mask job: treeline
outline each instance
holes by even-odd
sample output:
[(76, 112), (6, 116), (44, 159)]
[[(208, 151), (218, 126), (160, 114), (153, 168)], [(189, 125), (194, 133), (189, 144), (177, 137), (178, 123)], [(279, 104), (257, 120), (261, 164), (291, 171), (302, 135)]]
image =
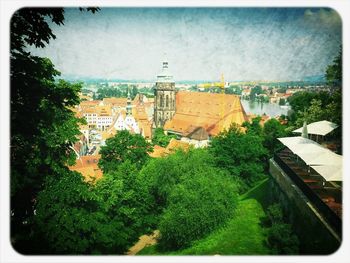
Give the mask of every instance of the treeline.
[(133, 135), (126, 131), (121, 131), (114, 137), (107, 140), (105, 146), (101, 148), (101, 160), (99, 164), (104, 173), (103, 178), (93, 183), (86, 183), (78, 173), (67, 173), (59, 178), (46, 180), (44, 188), (37, 197), (36, 214), (32, 219), (36, 230), (33, 236), (34, 240), (44, 240), (37, 249), (42, 253), (75, 254), (123, 254), (140, 235), (156, 229), (160, 229), (159, 250), (175, 250), (188, 246), (194, 241), (201, 238), (221, 226), (234, 215), (239, 193), (264, 177), (264, 164), (266, 153), (261, 140), (257, 137), (242, 134), (238, 127), (232, 126), (230, 130), (213, 140), (212, 145), (209, 149), (191, 149), (187, 152), (179, 151), (164, 158), (152, 159), (147, 154), (152, 151), (152, 146), (139, 135)]
[(114, 97), (121, 98), (126, 98), (128, 95), (128, 91), (130, 94), (131, 99), (134, 99), (138, 92), (138, 90), (135, 85), (130, 86), (126, 84), (121, 84), (115, 87), (107, 87), (99, 88), (96, 93), (94, 93), (93, 99), (96, 100), (101, 100), (104, 98)]

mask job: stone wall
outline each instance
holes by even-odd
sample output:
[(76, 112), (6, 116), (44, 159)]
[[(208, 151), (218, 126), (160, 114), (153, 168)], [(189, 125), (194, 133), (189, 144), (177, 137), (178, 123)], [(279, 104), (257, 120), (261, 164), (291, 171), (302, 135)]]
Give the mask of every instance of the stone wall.
[(292, 225), (295, 232), (298, 235), (300, 243), (301, 254), (316, 255), (332, 254), (338, 249), (341, 243), (341, 240), (339, 236), (325, 220), (309, 200), (276, 163), (273, 159), (270, 159), (269, 163), (271, 179), (270, 182), (270, 187), (271, 191), (269, 193), (271, 201), (281, 204), (284, 214), (288, 216), (288, 220)]

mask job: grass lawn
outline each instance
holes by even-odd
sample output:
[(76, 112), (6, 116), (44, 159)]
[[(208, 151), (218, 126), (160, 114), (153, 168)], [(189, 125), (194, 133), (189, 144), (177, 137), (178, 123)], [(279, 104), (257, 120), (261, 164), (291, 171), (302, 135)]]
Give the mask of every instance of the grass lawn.
[(255, 187), (240, 197), (240, 200), (234, 217), (230, 220), (221, 228), (213, 232), (205, 238), (199, 240), (193, 243), (191, 247), (181, 250), (161, 253), (157, 251), (156, 245), (147, 247), (140, 251), (137, 255), (213, 255), (217, 254), (224, 255), (265, 255), (271, 253), (265, 244), (265, 229), (262, 228), (260, 224), (260, 218), (266, 216), (263, 207), (267, 206), (268, 201), (265, 197), (268, 184), (268, 179), (264, 179)]

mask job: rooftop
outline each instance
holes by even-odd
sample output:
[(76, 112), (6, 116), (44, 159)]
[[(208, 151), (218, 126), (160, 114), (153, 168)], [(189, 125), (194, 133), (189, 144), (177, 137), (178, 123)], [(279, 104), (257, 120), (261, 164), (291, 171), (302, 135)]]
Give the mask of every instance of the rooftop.
[(194, 92), (179, 91), (176, 95), (176, 112), (173, 118), (165, 124), (164, 129), (176, 132), (183, 135), (192, 128), (203, 127), (209, 135), (214, 136), (223, 130), (228, 129), (233, 122), (240, 124), (247, 120), (247, 118), (238, 96), (234, 95), (212, 93)]

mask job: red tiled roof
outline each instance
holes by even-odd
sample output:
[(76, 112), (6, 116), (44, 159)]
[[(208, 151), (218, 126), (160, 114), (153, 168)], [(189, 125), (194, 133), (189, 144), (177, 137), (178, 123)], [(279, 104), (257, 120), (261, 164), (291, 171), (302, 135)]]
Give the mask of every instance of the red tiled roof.
[(149, 153), (150, 156), (154, 158), (162, 157), (166, 154), (165, 153), (166, 148), (156, 145), (155, 145), (153, 149), (153, 152)]
[(170, 153), (176, 150), (177, 149), (188, 150), (190, 148), (190, 144), (186, 142), (180, 141), (173, 138), (172, 138), (166, 148), (166, 152), (169, 153)]
[(162, 157), (163, 157), (174, 152), (177, 149), (181, 149), (185, 151), (189, 149), (191, 146), (189, 143), (177, 140), (173, 138), (172, 138), (166, 148), (156, 145), (154, 147), (154, 151), (148, 155), (155, 158)]
[(127, 105), (127, 98), (121, 98), (111, 97), (109, 98), (104, 98), (103, 101), (104, 105), (108, 105), (124, 107)]
[(76, 160), (76, 164), (68, 167), (71, 171), (76, 171), (82, 174), (86, 182), (87, 181), (88, 182), (94, 179), (98, 180), (102, 177), (103, 173), (102, 172), (98, 166), (98, 162), (101, 156), (99, 155), (91, 155), (89, 156), (80, 156), (80, 158)]
[(216, 135), (221, 131), (228, 128), (234, 122), (240, 125), (247, 120), (247, 118), (238, 96), (234, 95), (211, 93), (178, 91), (176, 95), (176, 112), (173, 118), (165, 124), (164, 129), (173, 131), (184, 135), (187, 131), (192, 129), (190, 128), (203, 127), (209, 135)]

